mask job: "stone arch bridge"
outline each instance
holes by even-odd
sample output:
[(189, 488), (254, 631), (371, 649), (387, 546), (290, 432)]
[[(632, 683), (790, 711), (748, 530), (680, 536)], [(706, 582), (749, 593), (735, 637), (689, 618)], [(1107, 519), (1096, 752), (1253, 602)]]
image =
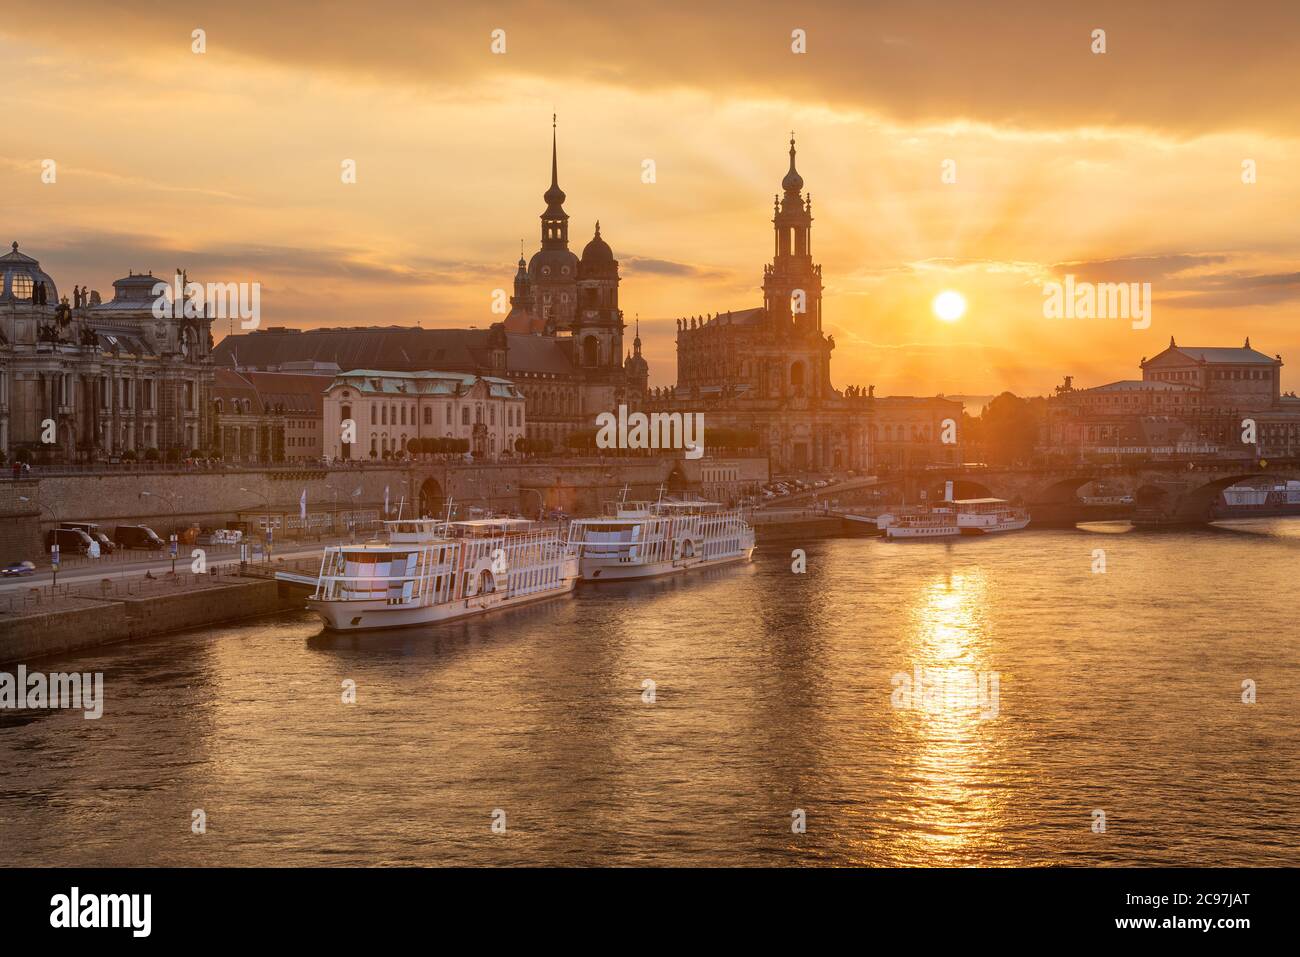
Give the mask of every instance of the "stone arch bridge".
[[(821, 489), (787, 496), (765, 503), (774, 508), (836, 500), (841, 508), (941, 500), (948, 480), (954, 483), (954, 498), (998, 497), (1028, 505), (1035, 524), (1042, 526), (1072, 525), (1081, 521), (1128, 518), (1141, 525), (1203, 524), (1213, 520), (1213, 509), (1224, 489), (1247, 480), (1300, 481), (1300, 459), (1274, 460), (1236, 459), (1181, 459), (1138, 463), (1006, 468), (931, 468), (896, 472), (846, 481)], [(1082, 488), (1104, 482), (1107, 498), (1130, 497), (1133, 504), (1087, 503), (1079, 496)]]

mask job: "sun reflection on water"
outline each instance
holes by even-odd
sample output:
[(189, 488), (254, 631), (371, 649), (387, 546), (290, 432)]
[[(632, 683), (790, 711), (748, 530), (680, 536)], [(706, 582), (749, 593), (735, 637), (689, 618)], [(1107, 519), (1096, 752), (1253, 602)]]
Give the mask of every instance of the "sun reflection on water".
[(895, 676), (895, 682), (911, 688), (911, 695), (895, 701), (894, 731), (910, 743), (902, 751), (899, 768), (905, 783), (905, 802), (899, 813), (907, 823), (901, 851), (903, 859), (914, 865), (960, 865), (970, 863), (994, 841), (1001, 819), (1000, 801), (988, 785), (988, 768), (997, 744), (1001, 680), (990, 657), (987, 610), (988, 582), (979, 568), (964, 568), (930, 580), (921, 586), (909, 620), (910, 674)]

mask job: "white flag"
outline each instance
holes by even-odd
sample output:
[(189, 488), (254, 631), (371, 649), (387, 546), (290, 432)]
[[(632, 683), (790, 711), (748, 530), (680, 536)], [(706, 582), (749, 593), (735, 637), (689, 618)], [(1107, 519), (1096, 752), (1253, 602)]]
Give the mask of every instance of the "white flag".
[(307, 518), (307, 491), (304, 487), (300, 499), (300, 518), (304, 520)]

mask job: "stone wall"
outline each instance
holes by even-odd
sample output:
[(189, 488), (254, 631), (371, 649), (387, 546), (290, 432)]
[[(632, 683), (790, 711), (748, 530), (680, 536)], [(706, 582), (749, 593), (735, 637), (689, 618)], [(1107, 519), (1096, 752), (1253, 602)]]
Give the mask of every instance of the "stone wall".
[(35, 481), (0, 479), (0, 564), (23, 560), (37, 560), (43, 551), (41, 518), (42, 510), (39, 504), (39, 483)]
[(0, 618), (0, 663), (21, 662), (48, 655), (64, 654), (88, 648), (300, 608), (303, 602), (293, 598), (273, 580), (256, 580), (136, 598), (91, 599), (83, 598), (59, 599), (58, 610)]
[[(99, 522), (109, 534), (119, 524), (148, 524), (164, 536), (174, 520), (182, 528), (194, 523), (217, 528), (237, 521), (238, 514), (269, 508), (272, 513), (298, 515), (300, 495), (306, 490), (309, 510), (383, 507), (385, 495), (394, 511), (401, 502), (407, 515), (420, 507), (422, 490), (425, 502), (441, 503), (449, 495), (458, 503), (534, 515), (540, 504), (576, 515), (599, 514), (603, 503), (615, 499), (626, 484), (630, 497), (653, 497), (661, 484), (672, 490), (698, 490), (702, 469), (712, 461), (662, 457), (482, 465), (425, 463), (389, 468), (305, 468), (301, 470), (234, 470), (224, 471), (56, 474), (36, 477), (21, 494), (52, 506), (39, 516), (42, 528), (54, 527), (54, 518)], [(766, 481), (766, 458), (729, 459), (749, 481)], [(12, 524), (0, 498), (0, 527)], [(32, 516), (15, 511), (11, 519), (31, 520)]]

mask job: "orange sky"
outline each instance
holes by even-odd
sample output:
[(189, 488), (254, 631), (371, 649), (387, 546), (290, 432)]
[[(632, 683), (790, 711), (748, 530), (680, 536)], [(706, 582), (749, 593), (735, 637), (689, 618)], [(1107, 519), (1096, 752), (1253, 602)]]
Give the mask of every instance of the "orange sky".
[[(263, 325), (490, 325), (493, 290), (509, 289), (521, 237), (535, 250), (549, 167), (550, 112), (559, 113), (560, 172), (577, 251), (598, 219), (622, 266), (621, 300), (628, 322), (639, 313), (654, 385), (674, 381), (673, 317), (753, 306), (772, 243), (769, 221), (792, 127), (814, 209), (813, 254), (824, 265), (826, 329), (835, 336), (834, 383), (875, 384), (880, 394), (1046, 392), (1067, 373), (1084, 385), (1137, 376), (1136, 363), (1168, 343), (1252, 345), (1285, 358), (1284, 388), (1300, 389), (1300, 97), (1300, 4), (1278, 3), (760, 3), (496, 3), (485, 9), (423, 3), (228, 3), (218, 5), (47, 3), (37, 17), (0, 22), (0, 71), (7, 111), (0, 151), (0, 223), (69, 293), (76, 282), (107, 292), (129, 270), (263, 284)], [(1155, 309), (1150, 329), (1134, 330), (1128, 321), (1044, 319), (1042, 281), (1068, 272), (1095, 281), (1151, 282)], [(928, 304), (944, 288), (962, 291), (970, 308), (957, 324), (937, 322)], [(342, 160), (357, 160), (358, 184), (340, 183)], [(1092, 29), (1107, 30), (1107, 53), (1090, 52)], [(491, 54), (491, 30), (506, 30), (506, 54)], [(41, 160), (57, 161), (57, 183), (41, 183)], [(807, 54), (790, 52), (793, 29), (807, 31)], [(190, 52), (193, 29), (207, 31), (207, 53)], [(1242, 183), (1242, 160), (1255, 160), (1258, 182)], [(957, 183), (941, 182), (941, 163), (955, 160)], [(641, 182), (643, 160), (654, 159), (658, 182)]]

